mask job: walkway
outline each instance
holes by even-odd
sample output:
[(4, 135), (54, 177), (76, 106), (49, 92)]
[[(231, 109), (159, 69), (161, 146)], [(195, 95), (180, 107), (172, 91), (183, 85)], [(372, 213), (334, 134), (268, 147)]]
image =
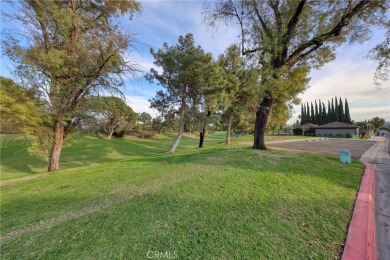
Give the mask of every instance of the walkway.
[(377, 143), (364, 153), (360, 160), (371, 164), (375, 169), (376, 177), (375, 181), (376, 185), (375, 190), (375, 209), (376, 231), (377, 255), (377, 259), (382, 260), (390, 259), (390, 154), (390, 150), (389, 137), (385, 140), (375, 140)]

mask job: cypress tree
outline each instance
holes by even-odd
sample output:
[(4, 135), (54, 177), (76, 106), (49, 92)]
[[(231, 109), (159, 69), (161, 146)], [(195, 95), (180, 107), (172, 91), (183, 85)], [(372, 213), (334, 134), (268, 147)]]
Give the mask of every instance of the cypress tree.
[(341, 97), (340, 96), (339, 103), (339, 116), (340, 122), (344, 122), (345, 124), (345, 119), (344, 108)]
[(306, 108), (306, 123), (311, 123), (311, 118), (309, 106), (309, 105), (307, 101)]
[(326, 104), (322, 103), (322, 124), (326, 124), (327, 122), (327, 115), (325, 105)]
[(336, 96), (335, 98), (335, 114), (334, 112), (335, 116), (335, 121), (340, 121), (339, 113), (339, 109), (338, 100)]
[(329, 99), (328, 102), (328, 111), (327, 116), (326, 123), (328, 123), (332, 122), (331, 117), (332, 119), (332, 111)]
[(301, 125), (305, 124), (305, 115), (304, 106), (305, 105), (301, 104), (301, 120), (300, 125)]
[(349, 124), (353, 123), (352, 122), (349, 111), (349, 106), (346, 98), (345, 101), (345, 122)]
[(314, 124), (315, 124), (315, 115), (313, 103), (311, 101), (311, 123)]
[(322, 104), (320, 99), (319, 101), (318, 105), (319, 103), (318, 112), (319, 113), (318, 120), (318, 125), (322, 125), (323, 123), (323, 119), (322, 108)]
[(315, 116), (314, 121), (315, 119), (315, 124), (317, 124), (318, 126), (319, 122), (319, 113), (317, 101), (315, 99)]
[(334, 122), (335, 120), (335, 110), (334, 101), (332, 97), (331, 112), (330, 122)]

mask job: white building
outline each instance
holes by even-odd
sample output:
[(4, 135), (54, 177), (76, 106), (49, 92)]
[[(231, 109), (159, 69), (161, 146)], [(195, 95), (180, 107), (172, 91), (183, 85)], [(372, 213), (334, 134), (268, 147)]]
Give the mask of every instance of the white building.
[(359, 127), (354, 125), (349, 124), (335, 121), (337, 122), (335, 122), (330, 123), (326, 124), (315, 127), (315, 132), (316, 136), (338, 137), (347, 137), (347, 134), (353, 134), (357, 136), (359, 136)]

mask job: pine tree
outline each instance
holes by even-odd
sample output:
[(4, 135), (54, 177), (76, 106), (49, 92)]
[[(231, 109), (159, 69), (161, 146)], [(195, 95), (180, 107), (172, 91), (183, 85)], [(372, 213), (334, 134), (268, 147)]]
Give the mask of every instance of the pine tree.
[(335, 97), (335, 114), (334, 112), (335, 117), (335, 121), (341, 122), (340, 121), (339, 112), (339, 108), (338, 101), (337, 97)]
[(353, 123), (352, 122), (349, 111), (349, 106), (346, 98), (345, 101), (345, 122), (349, 124)]
[(342, 122), (346, 123), (345, 120), (344, 108), (343, 105), (341, 97), (340, 96), (339, 103), (339, 116), (340, 122)]
[(332, 122), (332, 111), (330, 102), (328, 99), (328, 109), (326, 123), (328, 123)]
[(314, 117), (315, 121), (315, 124), (319, 125), (319, 113), (318, 104), (316, 100), (315, 101), (315, 119)]
[(304, 106), (305, 105), (301, 104), (301, 120), (300, 125), (301, 125), (305, 124), (305, 115)]

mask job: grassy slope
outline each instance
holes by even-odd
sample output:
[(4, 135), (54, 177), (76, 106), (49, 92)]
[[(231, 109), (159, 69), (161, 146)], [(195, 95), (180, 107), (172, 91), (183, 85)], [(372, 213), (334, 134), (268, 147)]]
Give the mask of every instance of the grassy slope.
[[(1, 189), (1, 233), (3, 237), (2, 250), (2, 259), (13, 258), (122, 258), (133, 259), (146, 258), (147, 251), (176, 251), (179, 257), (206, 258), (299, 258), (329, 259), (335, 256), (345, 233), (363, 166), (355, 160), (351, 165), (339, 164), (336, 156), (315, 155), (280, 151), (257, 151), (238, 145), (233, 145), (229, 148), (217, 146), (200, 150), (188, 150), (172, 155), (141, 156), (133, 150), (134, 155), (131, 159), (72, 169), (17, 183), (9, 183)], [(147, 144), (152, 147), (159, 146), (156, 142)], [(220, 139), (217, 134), (215, 144)]]
[[(61, 154), (60, 168), (63, 170), (76, 168), (78, 167), (95, 165), (100, 163), (131, 158), (139, 158), (145, 156), (159, 155), (168, 149), (174, 138), (173, 135), (163, 135), (153, 139), (144, 139), (127, 137), (109, 140), (102, 138), (87, 136), (76, 136), (72, 137), (71, 144), (64, 147)], [(18, 137), (13, 135), (0, 135), (1, 147), (1, 174), (0, 179), (3, 180), (34, 175), (47, 171), (47, 163), (31, 155), (27, 152), (28, 142), (24, 141), (22, 137)], [(193, 134), (183, 137), (177, 149), (178, 152), (191, 149), (197, 149), (198, 141), (198, 136)], [(206, 136), (204, 146), (207, 147), (211, 145), (220, 144), (224, 143), (225, 137), (225, 132), (218, 132), (210, 136)], [(232, 142), (249, 143), (253, 136), (245, 136), (238, 138), (232, 138)], [(297, 138), (294, 136), (284, 136), (278, 137), (272, 136), (268, 136), (266, 140), (285, 139)]]

